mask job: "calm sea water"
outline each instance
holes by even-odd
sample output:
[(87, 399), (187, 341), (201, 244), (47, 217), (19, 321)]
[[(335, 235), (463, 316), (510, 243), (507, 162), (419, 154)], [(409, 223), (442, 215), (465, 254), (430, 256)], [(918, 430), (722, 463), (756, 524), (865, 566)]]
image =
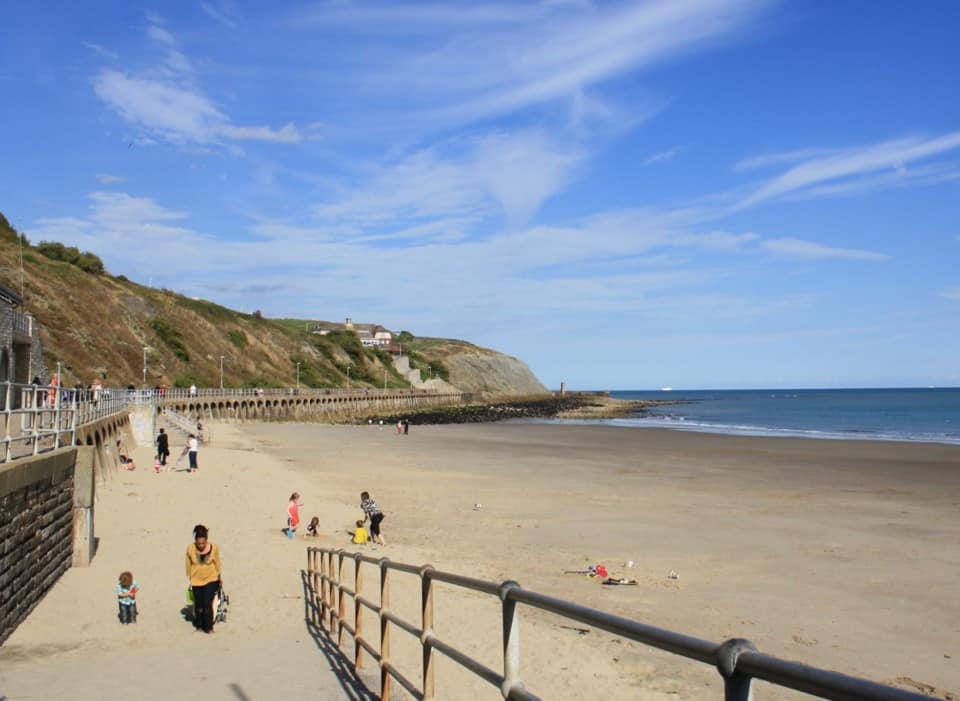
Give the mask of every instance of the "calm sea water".
[(657, 391), (613, 391), (610, 396), (622, 399), (665, 399), (683, 403), (652, 408), (648, 415), (604, 421), (616, 425), (664, 428), (741, 435), (807, 437), (811, 438), (913, 441), (960, 444), (960, 388), (888, 389)]

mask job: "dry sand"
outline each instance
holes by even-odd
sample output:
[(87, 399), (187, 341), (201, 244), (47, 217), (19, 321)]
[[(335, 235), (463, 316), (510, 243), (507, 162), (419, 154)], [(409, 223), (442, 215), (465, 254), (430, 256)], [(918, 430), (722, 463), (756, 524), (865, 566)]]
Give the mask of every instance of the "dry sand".
[[(96, 519), (100, 548), (91, 568), (70, 570), (0, 650), (0, 695), (13, 700), (60, 692), (79, 699), (154, 698), (270, 699), (291, 693), (319, 698), (357, 698), (363, 694), (329, 671), (343, 666), (306, 628), (300, 586), (306, 540), (289, 541), (280, 534), (287, 497), (296, 489), (303, 497), (302, 516), (320, 515), (323, 535), (316, 544), (350, 548), (346, 534), (358, 516), (358, 492), (368, 488), (387, 514), (383, 529), (389, 545), (366, 553), (492, 580), (516, 579), (526, 587), (707, 640), (747, 637), (763, 652), (946, 697), (960, 690), (960, 615), (960, 446), (748, 438), (585, 425), (506, 424), (412, 427), (409, 436), (397, 436), (391, 427), (258, 424), (217, 427), (216, 444), (202, 451), (200, 473), (117, 473), (100, 490)], [(706, 667), (539, 612), (522, 613), (522, 670), (529, 689), (547, 699), (622, 695), (642, 699), (722, 698), (720, 675)], [(180, 616), (184, 592), (183, 553), (196, 522), (205, 522), (222, 549), (232, 617), (211, 636), (196, 635)], [(499, 622), (496, 600), (442, 586), (436, 594), (437, 634), (498, 669)], [(442, 659), (436, 668), (439, 699), (498, 698), (498, 692)], [(140, 623), (126, 628), (116, 622), (113, 586), (120, 570), (132, 568), (142, 587)], [(393, 609), (416, 622), (416, 580), (394, 576)], [(639, 586), (611, 587), (565, 571), (603, 562), (614, 576), (636, 578)], [(418, 648), (399, 630), (393, 634), (395, 662), (416, 680)], [(799, 698), (758, 683), (758, 699)], [(148, 448), (135, 453), (146, 466)]]

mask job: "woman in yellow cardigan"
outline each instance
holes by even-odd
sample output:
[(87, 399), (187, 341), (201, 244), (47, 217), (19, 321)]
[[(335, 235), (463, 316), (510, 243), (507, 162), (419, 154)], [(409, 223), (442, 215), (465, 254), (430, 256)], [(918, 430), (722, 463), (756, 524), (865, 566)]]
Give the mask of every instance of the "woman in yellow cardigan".
[(208, 540), (208, 529), (202, 525), (196, 525), (193, 531), (194, 543), (188, 546), (186, 553), (186, 572), (192, 588), (194, 603), (194, 625), (197, 630), (202, 630), (206, 633), (213, 633), (214, 621), (213, 600), (221, 585), (221, 564), (218, 546)]

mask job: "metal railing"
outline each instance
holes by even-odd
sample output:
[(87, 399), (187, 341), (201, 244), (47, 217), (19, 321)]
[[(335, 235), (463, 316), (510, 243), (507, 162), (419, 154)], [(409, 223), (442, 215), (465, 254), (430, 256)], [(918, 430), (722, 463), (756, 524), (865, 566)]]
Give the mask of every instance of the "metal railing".
[(166, 400), (177, 399), (218, 398), (222, 397), (233, 398), (268, 397), (274, 398), (340, 396), (357, 396), (355, 397), (394, 395), (427, 396), (440, 394), (459, 395), (457, 391), (429, 389), (390, 388), (385, 390), (381, 388), (268, 388), (199, 388), (194, 389), (177, 387), (158, 389), (136, 390), (147, 397), (155, 397)]
[[(724, 701), (746, 701), (752, 697), (751, 683), (755, 679), (822, 698), (850, 701), (920, 701), (929, 697), (882, 684), (773, 657), (759, 652), (748, 639), (731, 639), (719, 644), (652, 626), (525, 589), (513, 581), (497, 583), (437, 570), (430, 565), (416, 566), (330, 548), (307, 548), (307, 569), (304, 573), (312, 622), (323, 628), (343, 651), (344, 631), (354, 638), (352, 661), (355, 670), (361, 670), (365, 652), (380, 665), (380, 700), (390, 701), (391, 681), (395, 681), (416, 699), (434, 699), (434, 652), (438, 652), (497, 688), (505, 699), (528, 701), (539, 698), (527, 691), (522, 680), (519, 629), (519, 603), (687, 658), (714, 666), (724, 679)], [(437, 582), (498, 597), (502, 603), (503, 672), (494, 671), (434, 634), (433, 584)], [(420, 624), (407, 621), (393, 613), (390, 606), (390, 573), (394, 571), (415, 575), (420, 578)], [(418, 638), (423, 652), (419, 686), (392, 664), (390, 650), (391, 626)], [(379, 569), (379, 604), (365, 596), (362, 566), (365, 562)], [(375, 648), (364, 631), (364, 608), (378, 615), (379, 648)], [(353, 588), (342, 580), (346, 560), (353, 560)], [(346, 620), (346, 598), (353, 599), (353, 622)]]
[(128, 408), (126, 393), (108, 390), (89, 390), (64, 388), (53, 385), (29, 385), (5, 381), (0, 384), (0, 422), (0, 463), (75, 444), (77, 428)]

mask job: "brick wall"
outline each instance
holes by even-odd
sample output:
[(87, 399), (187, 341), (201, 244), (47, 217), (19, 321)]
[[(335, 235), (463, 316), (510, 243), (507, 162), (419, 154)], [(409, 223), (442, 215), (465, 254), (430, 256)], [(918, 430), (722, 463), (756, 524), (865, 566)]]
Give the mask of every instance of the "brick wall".
[(0, 645), (9, 636), (71, 565), (74, 547), (73, 529), (74, 513), (74, 471), (77, 453), (76, 449), (68, 448), (44, 455), (20, 459), (0, 467)]

